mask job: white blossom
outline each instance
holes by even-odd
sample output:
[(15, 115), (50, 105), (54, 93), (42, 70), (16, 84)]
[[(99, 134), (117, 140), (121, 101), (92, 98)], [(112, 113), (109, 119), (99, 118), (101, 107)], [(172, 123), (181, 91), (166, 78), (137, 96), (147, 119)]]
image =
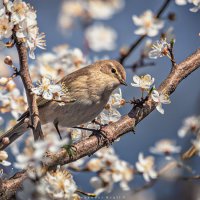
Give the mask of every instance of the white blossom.
[(131, 166), (126, 162), (122, 160), (117, 159), (111, 166), (112, 176), (112, 178), (115, 183), (119, 182), (120, 183), (120, 187), (124, 190), (128, 190), (130, 189), (128, 185), (128, 181), (129, 183), (133, 178), (133, 170), (132, 166)]
[(26, 3), (21, 0), (14, 0), (13, 2), (9, 1), (7, 5), (7, 9), (12, 13), (11, 16), (11, 21), (15, 24), (17, 24), (22, 21), (26, 18), (26, 13), (28, 10), (29, 9)]
[(35, 167), (39, 167), (40, 169), (40, 163), (44, 153), (45, 153), (46, 149), (46, 145), (44, 141), (39, 141), (35, 142), (31, 140), (31, 138), (25, 141), (28, 143), (23, 150), (23, 152), (18, 155), (16, 155), (16, 163), (14, 165), (16, 168), (21, 169), (25, 169), (29, 166)]
[(6, 83), (5, 88), (6, 90), (1, 91), (0, 94), (1, 108), (0, 110), (2, 113), (11, 112), (11, 113), (15, 119), (18, 119), (21, 114), (26, 111), (27, 105), (26, 107), (26, 103), (25, 96), (23, 96), (21, 95), (19, 90), (16, 86), (15, 82), (12, 80), (11, 80)]
[(94, 193), (97, 195), (99, 195), (104, 192), (107, 192), (108, 193), (112, 191), (114, 182), (112, 181), (111, 177), (111, 173), (107, 171), (100, 177), (102, 178), (96, 177), (98, 176), (94, 177), (93, 176), (90, 180), (90, 183), (95, 189)]
[(8, 16), (2, 16), (4, 17), (0, 17), (0, 40), (2, 40), (2, 39), (11, 37), (12, 34), (13, 24), (14, 23), (10, 22)]
[(76, 183), (75, 183), (71, 174), (66, 170), (58, 167), (56, 171), (47, 172), (46, 177), (45, 175), (44, 180), (46, 184), (46, 189), (45, 189), (50, 198), (57, 199), (64, 199), (68, 200), (73, 199), (73, 195), (74, 196), (77, 189)]
[(39, 32), (39, 27), (38, 29), (36, 18), (37, 18), (36, 11), (28, 4), (27, 4), (21, 0), (16, 0), (12, 3), (13, 2), (9, 2), (7, 6), (8, 9), (11, 13), (11, 22), (18, 25), (18, 29), (16, 31), (16, 36), (24, 41), (26, 45), (30, 50), (29, 55), (29, 57), (33, 59), (35, 58), (34, 51), (37, 47), (43, 49), (44, 49), (46, 44), (44, 39), (45, 35), (42, 33), (41, 35)]
[(155, 154), (165, 154), (167, 155), (175, 153), (179, 153), (181, 149), (181, 147), (180, 146), (176, 146), (175, 142), (173, 140), (167, 139), (163, 139), (161, 140), (157, 142), (156, 142), (155, 146), (150, 148), (150, 151)]
[(107, 109), (103, 109), (103, 110), (99, 115), (98, 117), (97, 115), (97, 119), (98, 121), (98, 118), (101, 123), (102, 124), (108, 124), (112, 122), (115, 122), (119, 120), (121, 116), (120, 112), (116, 109), (111, 107), (112, 108)]
[(187, 4), (187, 0), (175, 0), (175, 3), (178, 5), (186, 5)]
[(188, 2), (193, 4), (195, 6), (192, 8), (190, 8), (190, 11), (193, 12), (198, 12), (200, 9), (200, 0), (188, 0)]
[(124, 7), (125, 1), (123, 0), (111, 0), (107, 1), (103, 0), (97, 0), (79, 1), (69, 0), (67, 1), (63, 1), (61, 8), (60, 14), (58, 20), (59, 25), (62, 31), (65, 33), (64, 30), (71, 28), (73, 28), (78, 20), (79, 19), (84, 22), (86, 21), (87, 22), (91, 20), (103, 20), (110, 19), (115, 13), (119, 11)]
[(87, 169), (98, 173), (98, 177), (91, 177), (93, 178), (89, 181), (95, 189), (95, 194), (99, 195), (100, 193), (105, 192), (109, 192), (112, 190), (114, 182), (115, 183), (119, 183), (120, 187), (124, 190), (129, 190), (128, 182), (130, 182), (133, 178), (133, 167), (126, 162), (122, 160), (119, 159), (115, 153), (113, 148), (109, 147), (111, 148), (103, 148), (97, 152), (95, 154), (96, 158), (91, 159), (87, 164)]
[(163, 29), (164, 23), (162, 20), (156, 18), (151, 10), (147, 10), (141, 15), (139, 17), (135, 15), (132, 16), (132, 19), (135, 25), (140, 27), (134, 32), (137, 35), (146, 35), (146, 34), (151, 37), (157, 36), (156, 35), (160, 32), (159, 31), (162, 27)]
[(145, 181), (149, 182), (151, 178), (152, 179), (156, 179), (157, 178), (157, 174), (154, 168), (154, 157), (150, 156), (146, 157), (145, 158), (141, 152), (138, 157), (138, 162), (136, 164), (136, 169), (143, 174), (143, 178), (144, 176)]
[(46, 45), (45, 36), (45, 34), (43, 33), (39, 33), (41, 34), (37, 34), (37, 36), (31, 40), (27, 40), (27, 44), (30, 50), (29, 55), (30, 58), (35, 59), (35, 55), (34, 52), (36, 48), (37, 47), (44, 50)]
[(167, 56), (170, 57), (168, 49), (169, 44), (167, 43), (166, 39), (167, 38), (156, 41), (152, 46), (152, 50), (149, 53), (149, 58), (156, 59), (159, 57)]
[(162, 114), (164, 114), (164, 109), (162, 108), (162, 104), (170, 104), (171, 102), (168, 95), (163, 94), (158, 92), (157, 90), (153, 90), (151, 95), (154, 102), (155, 101), (157, 104), (156, 109)]
[(125, 103), (125, 101), (122, 96), (122, 92), (120, 88), (115, 90), (114, 90), (110, 97), (108, 102), (106, 106), (107, 109), (107, 106), (110, 106), (114, 108), (118, 108), (122, 107)]
[[(106, 1), (100, 0), (92, 1), (94, 0), (89, 0), (87, 10), (90, 16), (91, 17), (95, 19), (107, 19), (111, 18), (113, 14), (120, 10), (124, 7), (124, 0), (112, 0)], [(103, 13), (102, 11), (103, 9)]]
[(115, 30), (110, 27), (106, 26), (102, 24), (97, 24), (90, 26), (86, 29), (85, 33), (85, 37), (87, 41), (89, 48), (93, 50), (94, 51), (99, 52), (103, 50), (105, 50), (110, 51), (115, 49), (116, 45), (115, 43), (117, 38), (117, 34)]
[(186, 117), (188, 118), (184, 119), (182, 127), (178, 130), (178, 136), (182, 138), (186, 136), (188, 133), (193, 132), (197, 134), (198, 134), (198, 133), (200, 130), (200, 116), (189, 116), (191, 117)]
[(63, 96), (62, 87), (61, 85), (57, 84), (53, 84), (52, 80), (46, 77), (43, 77), (41, 82), (38, 83), (38, 87), (33, 88), (31, 89), (33, 93), (39, 96), (41, 96), (45, 99), (47, 100), (51, 100), (55, 97), (55, 93), (59, 100), (60, 96)]
[(190, 3), (194, 5), (194, 7), (190, 8), (190, 11), (193, 12), (198, 12), (200, 9), (200, 0), (175, 0), (176, 4), (179, 5), (187, 5), (185, 4)]
[(5, 7), (2, 0), (0, 2), (0, 18), (4, 16), (5, 14)]
[(147, 74), (143, 76), (139, 76), (135, 75), (133, 77), (133, 83), (130, 84), (134, 87), (141, 87), (139, 88), (147, 90), (150, 89), (150, 88), (154, 82), (155, 79), (148, 74)]
[(6, 166), (10, 166), (11, 164), (8, 160), (7, 162), (8, 155), (6, 151), (0, 151), (0, 165)]

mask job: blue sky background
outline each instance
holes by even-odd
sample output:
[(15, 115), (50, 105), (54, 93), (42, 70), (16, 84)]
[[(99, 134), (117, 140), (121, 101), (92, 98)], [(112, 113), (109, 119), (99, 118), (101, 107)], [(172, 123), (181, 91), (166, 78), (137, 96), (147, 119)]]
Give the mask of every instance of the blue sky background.
[[(137, 161), (139, 152), (144, 152), (145, 155), (149, 155), (149, 147), (154, 145), (155, 141), (164, 138), (168, 138), (177, 140), (179, 144), (185, 148), (190, 145), (189, 138), (178, 139), (177, 135), (177, 131), (181, 125), (184, 118), (194, 114), (199, 114), (200, 110), (200, 69), (190, 75), (187, 79), (183, 81), (171, 97), (171, 104), (163, 107), (165, 108), (165, 115), (162, 115), (156, 111), (153, 112), (136, 127), (136, 134), (131, 133), (126, 135), (118, 142), (113, 145), (119, 156), (133, 165)], [(47, 48), (48, 52), (55, 46), (60, 44), (67, 43), (72, 47), (76, 47), (83, 48), (83, 31), (80, 25), (77, 25), (71, 33), (62, 34), (58, 27), (57, 21), (62, 0), (30, 0), (29, 2), (37, 9), (38, 22), (41, 32), (46, 32)], [(132, 22), (132, 14), (140, 15), (145, 10), (150, 9), (156, 12), (162, 4), (164, 0), (126, 0), (125, 8), (120, 12), (114, 15), (111, 20), (101, 21), (105, 24), (109, 25), (116, 30), (118, 34), (117, 47), (115, 51), (99, 53), (90, 52), (89, 57), (108, 55), (113, 59), (119, 56), (118, 50), (123, 45), (129, 45), (139, 37), (133, 33), (136, 28)], [(200, 43), (200, 38), (198, 34), (200, 31), (199, 23), (200, 19), (200, 13), (191, 13), (188, 6), (176, 6), (173, 0), (163, 16), (166, 17), (168, 12), (175, 12), (177, 15), (177, 20), (171, 23), (175, 29), (176, 41), (174, 50), (176, 60), (178, 63), (188, 56), (198, 48)], [(160, 181), (154, 188), (156, 199), (174, 199), (176, 198), (189, 199), (187, 195), (183, 192), (185, 187), (189, 188), (199, 187), (199, 182), (188, 183), (180, 182), (175, 183)], [(136, 71), (137, 75), (148, 73), (155, 77), (157, 87), (167, 75), (169, 73), (171, 64), (167, 58), (161, 58), (155, 61), (157, 66), (140, 69)], [(131, 69), (127, 69), (127, 81), (129, 84), (128, 88), (123, 87), (122, 90), (125, 98), (129, 100), (140, 95), (139, 90), (130, 86), (134, 74)], [(83, 190), (92, 192), (92, 188), (88, 184), (90, 174), (76, 173), (74, 177), (78, 184)], [(131, 64), (138, 59), (140, 46), (128, 59), (125, 65)], [(132, 188), (144, 184), (142, 178), (135, 178), (132, 183)], [(194, 164), (196, 170), (200, 172), (199, 165), (199, 157), (191, 160), (188, 164)], [(126, 105), (121, 111), (122, 115), (126, 113), (130, 110), (130, 106)], [(167, 22), (165, 28), (170, 27)], [(108, 196), (112, 196), (116, 191), (114, 192)], [(41, 53), (40, 49), (37, 53)], [(116, 190), (119, 188), (116, 186)]]

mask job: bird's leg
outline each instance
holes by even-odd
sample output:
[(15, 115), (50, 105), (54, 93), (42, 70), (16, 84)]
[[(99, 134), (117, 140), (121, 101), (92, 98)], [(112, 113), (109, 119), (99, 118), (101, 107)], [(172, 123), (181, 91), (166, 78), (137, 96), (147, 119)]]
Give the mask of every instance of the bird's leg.
[(58, 121), (54, 121), (54, 125), (61, 140), (62, 140), (62, 137), (58, 127)]
[(97, 120), (95, 119), (91, 121), (93, 122), (91, 123), (93, 123), (100, 126), (100, 129), (108, 124), (103, 124)]
[(68, 144), (64, 145), (64, 147), (66, 150), (68, 154), (71, 159), (73, 158), (73, 155), (76, 155), (77, 150), (78, 149), (74, 146), (73, 141), (70, 133), (69, 138), (70, 140)]

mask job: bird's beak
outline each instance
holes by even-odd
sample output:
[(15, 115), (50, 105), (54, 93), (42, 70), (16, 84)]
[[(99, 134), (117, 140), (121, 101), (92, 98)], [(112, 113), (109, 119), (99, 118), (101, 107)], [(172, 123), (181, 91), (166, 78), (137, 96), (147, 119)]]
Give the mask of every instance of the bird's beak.
[(124, 81), (126, 80), (120, 79), (120, 83), (125, 86), (127, 86), (127, 83)]

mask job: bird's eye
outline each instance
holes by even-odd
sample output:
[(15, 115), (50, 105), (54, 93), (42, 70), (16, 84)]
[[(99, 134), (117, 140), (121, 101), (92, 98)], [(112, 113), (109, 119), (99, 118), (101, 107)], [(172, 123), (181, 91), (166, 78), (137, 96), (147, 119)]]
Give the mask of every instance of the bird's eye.
[(116, 73), (116, 69), (112, 68), (111, 71), (112, 73)]

